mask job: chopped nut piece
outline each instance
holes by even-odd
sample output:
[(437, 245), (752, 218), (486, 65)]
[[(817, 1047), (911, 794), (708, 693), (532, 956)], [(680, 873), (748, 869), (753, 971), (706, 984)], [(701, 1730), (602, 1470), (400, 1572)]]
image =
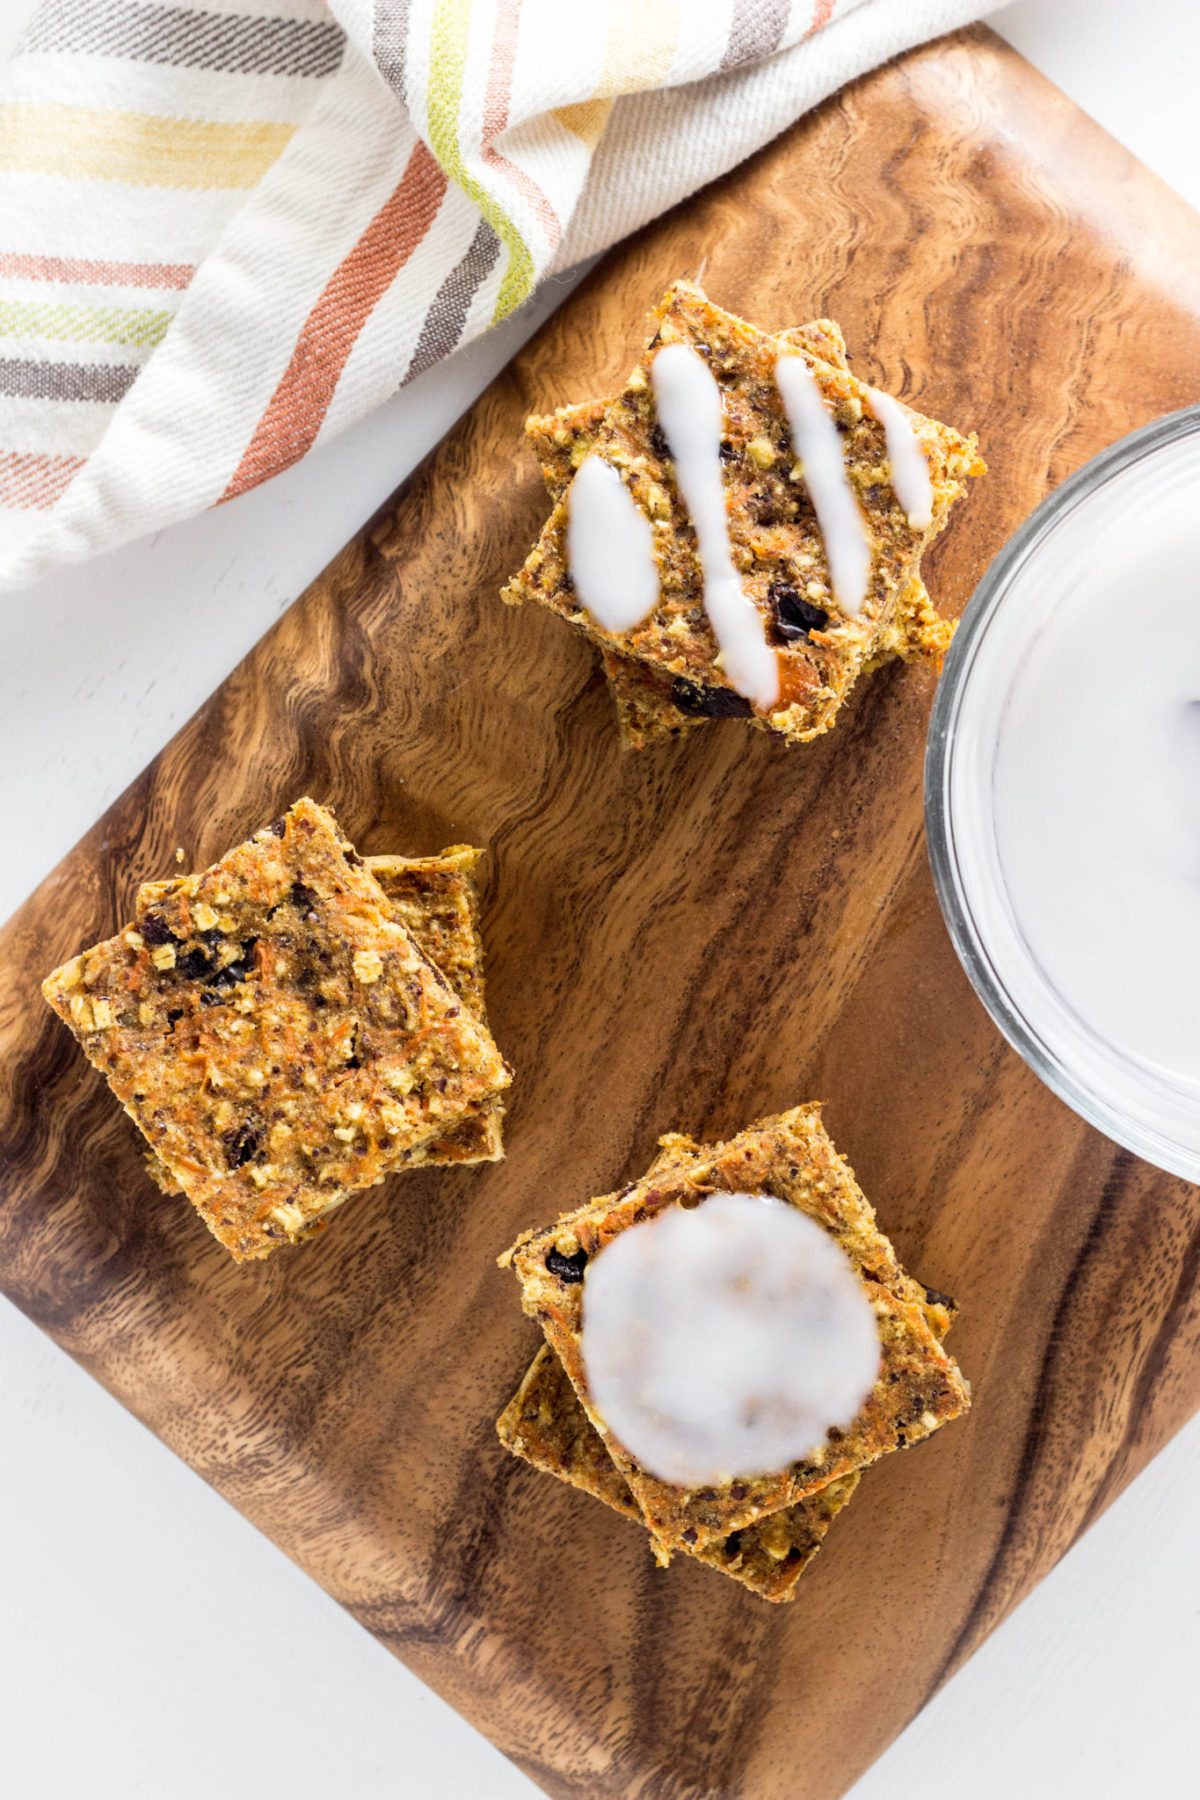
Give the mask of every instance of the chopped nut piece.
[(164, 971), (174, 969), (176, 962), (176, 956), (174, 944), (167, 943), (154, 948), (150, 954), (150, 960), (155, 970)]
[(363, 984), (371, 984), (377, 981), (383, 973), (383, 959), (375, 950), (367, 949), (355, 953), (352, 964), (355, 978)]
[(768, 1515), (758, 1527), (763, 1549), (772, 1561), (779, 1562), (788, 1554), (790, 1546), (787, 1524), (787, 1513), (789, 1509), (784, 1509), (779, 1513)]

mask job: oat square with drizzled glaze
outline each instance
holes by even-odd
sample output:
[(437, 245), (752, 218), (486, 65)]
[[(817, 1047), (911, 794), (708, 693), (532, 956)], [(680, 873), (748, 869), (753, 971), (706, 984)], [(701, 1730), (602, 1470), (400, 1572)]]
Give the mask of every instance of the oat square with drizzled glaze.
[[(621, 632), (605, 631), (579, 602), (566, 554), (570, 491), (561, 496), (523, 568), (503, 592), (510, 604), (534, 597), (588, 634), (604, 651), (644, 663), (677, 686), (675, 694), (703, 716), (735, 716), (799, 742), (828, 730), (858, 674), (893, 651), (905, 606), (919, 591), (912, 584), (921, 556), (971, 476), (984, 471), (973, 440), (904, 408), (929, 467), (933, 507), (928, 525), (913, 526), (892, 488), (885, 428), (872, 412), (871, 390), (844, 367), (820, 359), (798, 331), (791, 347), (714, 306), (693, 284), (677, 283), (652, 316), (653, 336), (625, 386), (608, 404), (599, 426), (558, 425), (575, 468), (578, 443), (613, 467), (652, 529), (659, 580), (659, 603), (638, 625)], [(756, 709), (731, 686), (705, 606), (705, 583), (692, 521), (678, 487), (668, 445), (658, 427), (652, 373), (655, 354), (667, 344), (685, 344), (704, 358), (720, 390), (724, 419), (720, 451), (730, 551), (743, 591), (757, 609), (778, 665), (779, 696), (769, 709)], [(866, 598), (855, 617), (841, 610), (831, 584), (825, 547), (773, 371), (784, 349), (803, 358), (840, 432), (845, 467), (871, 548)]]
[[(603, 670), (612, 690), (623, 746), (639, 750), (713, 722), (735, 697), (729, 691), (700, 688), (621, 651), (606, 649), (601, 652)], [(591, 451), (611, 402), (602, 398), (526, 419), (526, 438), (538, 460), (552, 503), (562, 500), (579, 465)], [(938, 671), (954, 630), (952, 624), (937, 613), (921, 577), (918, 558), (901, 593), (891, 629), (881, 632), (862, 673), (893, 659), (928, 662)], [(817, 319), (777, 334), (780, 346), (797, 345), (835, 368), (850, 369), (845, 338), (835, 320)], [(796, 594), (794, 604), (798, 629), (820, 618), (820, 611)]]

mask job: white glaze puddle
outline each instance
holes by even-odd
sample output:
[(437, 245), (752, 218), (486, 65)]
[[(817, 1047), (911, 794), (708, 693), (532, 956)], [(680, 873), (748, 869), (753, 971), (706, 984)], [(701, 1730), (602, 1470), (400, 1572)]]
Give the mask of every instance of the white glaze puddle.
[(616, 469), (596, 454), (587, 456), (575, 475), (568, 492), (567, 541), (568, 566), (579, 598), (596, 624), (615, 634), (632, 630), (653, 611), (658, 602), (660, 587), (651, 523), (633, 499)]
[(841, 436), (812, 373), (800, 355), (784, 355), (775, 362), (775, 380), (786, 414), (793, 447), (800, 462), (822, 536), (834, 599), (841, 613), (857, 618), (866, 596), (871, 564), (870, 538), (845, 467)]
[(867, 391), (871, 409), (878, 422), (884, 426), (888, 456), (891, 467), (891, 484), (913, 530), (925, 530), (932, 522), (933, 491), (927, 459), (910, 421), (903, 409), (893, 397), (870, 387)]
[(701, 355), (684, 344), (666, 344), (656, 353), (651, 372), (658, 421), (674, 463), (676, 480), (696, 533), (704, 585), (704, 604), (721, 653), (721, 668), (735, 691), (762, 709), (770, 709), (780, 697), (777, 657), (767, 640), (763, 617), (745, 592), (732, 560), (719, 450), (725, 421), (721, 391)]
[(1098, 521), (1094, 516), (1073, 530), (1074, 561), (1037, 592), (1040, 617), (1026, 644), (1001, 720), (992, 773), (996, 844), (1003, 878), (1020, 933), (1054, 988), (1100, 1040), (1181, 1084), (1200, 1084), (1200, 538), (1195, 489), (1159, 495), (1148, 482), (1128, 500), (1119, 487)]
[(719, 1193), (690, 1210), (674, 1206), (618, 1235), (588, 1266), (583, 1291), (582, 1352), (589, 1390), (604, 1421), (645, 1469), (662, 1480), (689, 1487), (780, 1471), (822, 1445), (831, 1427), (847, 1428), (861, 1410), (878, 1376), (881, 1354), (875, 1312), (843, 1250), (822, 1228), (800, 1210), (767, 1196)]

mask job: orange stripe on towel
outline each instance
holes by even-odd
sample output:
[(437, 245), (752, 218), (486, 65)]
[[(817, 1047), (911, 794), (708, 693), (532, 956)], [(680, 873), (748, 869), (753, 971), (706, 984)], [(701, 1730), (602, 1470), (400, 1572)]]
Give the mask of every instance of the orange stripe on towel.
[(557, 246), (561, 232), (559, 219), (548, 198), (530, 175), (496, 149), (492, 140), (500, 135), (507, 125), (517, 45), (519, 22), (519, 0), (501, 0), (497, 9), (496, 32), (493, 40), (484, 108), (481, 154), (485, 163), (507, 178), (533, 209), (542, 224), (551, 251)]
[(0, 254), (0, 277), (79, 285), (114, 286), (168, 290), (183, 290), (188, 286), (195, 272), (194, 264), (156, 264), (104, 261), (8, 252)]
[(60, 497), (76, 474), (84, 465), (83, 459), (70, 456), (0, 452), (0, 505), (16, 509), (50, 509)]
[(229, 500), (299, 460), (312, 447), (329, 407), (344, 366), (369, 315), (429, 231), (449, 182), (425, 144), (418, 143), (394, 192), (332, 276), (306, 320), (288, 365), (221, 500)]

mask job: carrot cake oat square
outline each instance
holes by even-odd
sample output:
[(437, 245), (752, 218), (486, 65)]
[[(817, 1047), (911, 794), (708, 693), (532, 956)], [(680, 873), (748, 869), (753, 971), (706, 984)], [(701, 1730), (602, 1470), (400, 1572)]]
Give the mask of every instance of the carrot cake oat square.
[(479, 930), (475, 870), (483, 853), (472, 846), (454, 845), (434, 856), (414, 858), (397, 855), (366, 856), (366, 868), (383, 889), (393, 913), (413, 937), (424, 955), (437, 966), (463, 1003), (479, 1018), (485, 1018), (482, 939)]
[[(498, 1435), (511, 1453), (589, 1493), (634, 1522), (645, 1523), (630, 1486), (617, 1467), (550, 1346), (543, 1343), (515, 1396), (498, 1421)], [(699, 1560), (739, 1582), (774, 1603), (792, 1599), (801, 1574), (817, 1554), (832, 1521), (851, 1498), (860, 1478), (857, 1470), (831, 1482), (791, 1507), (786, 1507), (699, 1550), (681, 1546)]]
[[(531, 595), (586, 632), (605, 650), (644, 662), (674, 683), (675, 713), (744, 718), (797, 742), (828, 730), (857, 675), (913, 641), (898, 621), (923, 551), (942, 526), (968, 475), (984, 472), (973, 441), (880, 396), (839, 365), (814, 354), (809, 328), (791, 335), (787, 359), (802, 359), (838, 429), (843, 465), (869, 549), (869, 577), (859, 610), (845, 608), (834, 591), (825, 545), (774, 371), (785, 344), (716, 308), (692, 284), (675, 284), (653, 316), (654, 336), (622, 392), (609, 404), (600, 422), (554, 416), (548, 440), (577, 468), (590, 452), (612, 467), (652, 531), (659, 582), (659, 601), (639, 623), (624, 631), (606, 631), (581, 604), (567, 563), (567, 497), (559, 498), (537, 544), (503, 596), (514, 604)], [(675, 464), (657, 418), (652, 372), (656, 354), (667, 345), (684, 345), (703, 357), (719, 388), (724, 413), (720, 454), (729, 551), (743, 591), (757, 610), (778, 672), (778, 697), (768, 706), (754, 706), (728, 679), (705, 605), (705, 583), (693, 524), (677, 485)], [(914, 434), (928, 471), (931, 496), (927, 520), (903, 509), (894, 488), (887, 427), (876, 414), (885, 405)], [(544, 473), (561, 479), (561, 464), (543, 454)], [(660, 718), (661, 731), (682, 729), (681, 720)]]
[[(602, 648), (602, 665), (613, 692), (622, 742), (627, 748), (642, 749), (652, 742), (675, 738), (717, 716), (733, 697), (726, 689), (701, 689), (620, 651)], [(611, 401), (602, 398), (526, 419), (525, 432), (531, 448), (538, 459), (552, 503), (562, 500), (580, 463), (592, 449)], [(848, 368), (847, 344), (835, 321), (820, 319), (778, 334), (780, 344), (794, 343), (836, 367)]]
[[(461, 1000), (486, 1027), (482, 944), (478, 924), (478, 898), (473, 874), (482, 852), (472, 847), (456, 845), (432, 857), (370, 856), (364, 859), (367, 870), (379, 882), (393, 913), (406, 928), (419, 949), (447, 980)], [(477, 1104), (461, 1122), (413, 1153), (405, 1167), (465, 1164), (499, 1160), (503, 1155), (503, 1100), (499, 1097)], [(145, 1158), (148, 1174), (164, 1193), (184, 1192), (151, 1148)], [(155, 907), (173, 890), (175, 880), (143, 884), (137, 902), (144, 910)]]
[[(724, 689), (699, 689), (632, 656), (607, 648), (601, 650), (602, 666), (613, 691), (622, 743), (638, 750), (652, 742), (676, 737), (722, 714), (721, 708), (737, 698)], [(592, 449), (611, 401), (602, 398), (526, 419), (525, 433), (540, 466), (552, 503), (562, 499), (578, 466)], [(779, 344), (796, 344), (835, 367), (848, 368), (847, 344), (835, 321), (820, 319), (778, 334)], [(938, 620), (948, 642), (952, 628)]]
[(307, 799), (204, 872), (150, 887), (137, 903), (133, 925), (73, 959), (49, 976), (42, 989), (141, 1130), (169, 1175), (236, 1259), (255, 1257), (309, 1234), (350, 1194), (412, 1164), (432, 1143), (490, 1104), (511, 1079), (487, 1028), (462, 1002), (395, 915), (383, 890), (323, 809)]
[[(366, 868), (379, 883), (394, 914), (409, 932), (421, 953), (439, 970), (464, 1005), (487, 1028), (483, 967), (484, 955), (478, 920), (478, 899), (474, 871), (483, 852), (471, 846), (455, 845), (432, 857), (370, 856), (365, 859)], [(411, 1159), (411, 1165), (472, 1164), (502, 1158), (503, 1099), (498, 1096), (477, 1105), (461, 1122), (434, 1139)]]
[[(758, 1123), (724, 1144), (699, 1148), (685, 1139), (663, 1139), (668, 1152), (641, 1181), (565, 1215), (554, 1225), (524, 1234), (502, 1260), (518, 1273), (525, 1310), (538, 1321), (654, 1535), (665, 1549), (705, 1549), (750, 1524), (797, 1503), (838, 1479), (870, 1464), (883, 1454), (919, 1441), (968, 1408), (970, 1390), (940, 1342), (950, 1322), (950, 1307), (903, 1271), (888, 1240), (878, 1231), (873, 1211), (823, 1129), (818, 1106), (804, 1106)], [(666, 1483), (642, 1469), (608, 1429), (591, 1399), (581, 1353), (581, 1302), (586, 1264), (621, 1232), (674, 1206), (696, 1207), (720, 1191), (767, 1194), (797, 1207), (825, 1229), (849, 1258), (876, 1312), (882, 1354), (881, 1373), (867, 1401), (848, 1431), (834, 1433), (812, 1456), (774, 1474), (692, 1489)]]

